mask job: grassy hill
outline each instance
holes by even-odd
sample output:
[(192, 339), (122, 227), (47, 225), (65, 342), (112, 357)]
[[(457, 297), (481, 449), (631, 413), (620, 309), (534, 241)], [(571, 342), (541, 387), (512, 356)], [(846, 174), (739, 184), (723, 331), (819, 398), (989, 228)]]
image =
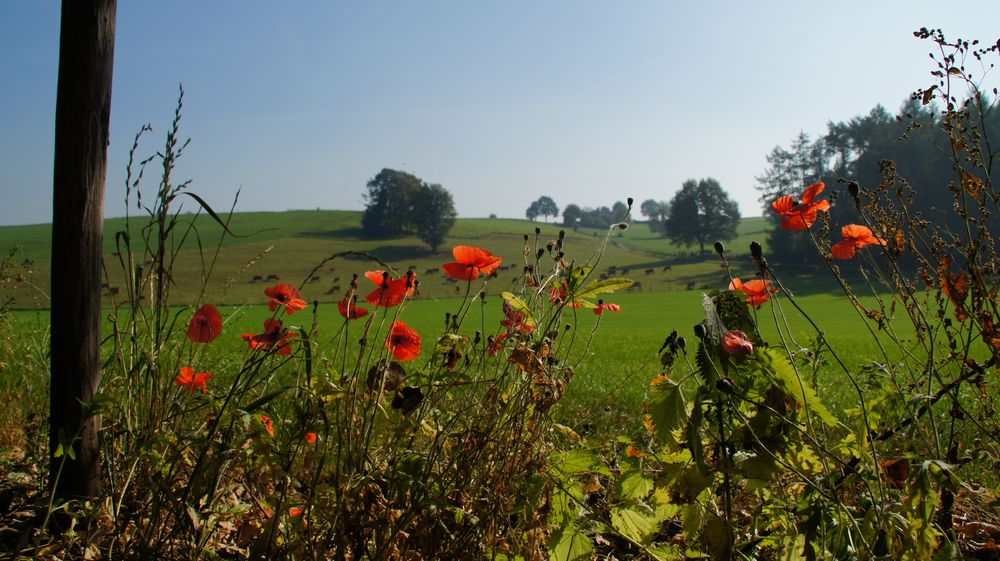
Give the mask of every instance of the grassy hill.
[[(535, 227), (542, 230), (536, 241), (539, 248), (558, 235), (560, 225), (525, 220), (474, 218), (459, 219), (442, 248), (434, 255), (424, 243), (411, 236), (382, 239), (364, 239), (360, 229), (360, 211), (305, 210), (301, 211), (234, 213), (229, 229), (239, 237), (224, 236), (220, 226), (206, 215), (181, 215), (173, 240), (188, 236), (184, 248), (175, 257), (173, 299), (177, 304), (193, 301), (204, 283), (209, 300), (226, 305), (259, 302), (264, 282), (253, 278), (279, 277), (282, 281), (304, 285), (306, 298), (332, 301), (345, 291), (353, 275), (379, 266), (360, 257), (340, 258), (326, 264), (310, 279), (309, 274), (325, 257), (348, 250), (370, 253), (400, 271), (415, 269), (421, 282), (421, 295), (426, 298), (451, 297), (462, 288), (447, 282), (439, 266), (451, 260), (450, 247), (461, 244), (482, 246), (503, 257), (511, 269), (501, 273), (497, 290), (516, 276), (525, 261), (525, 233), (529, 235), (530, 254), (536, 249)], [(602, 269), (611, 266), (642, 283), (640, 291), (670, 291), (723, 285), (723, 271), (715, 254), (696, 256), (696, 248), (679, 247), (651, 232), (645, 224), (637, 224), (625, 231), (616, 231), (601, 260)], [(16, 261), (29, 265), (32, 289), (20, 288), (16, 295), (16, 307), (47, 307), (50, 241), (50, 225), (0, 226), (0, 252), (21, 247)], [(129, 231), (137, 266), (142, 266), (140, 246), (144, 223), (141, 219), (112, 218), (105, 221), (105, 266), (108, 282), (107, 301), (110, 305), (114, 288), (121, 288), (123, 263), (128, 253), (118, 232)], [(745, 254), (750, 240), (766, 241), (767, 221), (762, 218), (743, 219), (737, 240), (726, 243), (735, 258), (735, 274), (749, 275), (752, 271)], [(564, 248), (568, 257), (579, 263), (586, 262), (600, 245), (607, 231), (586, 228), (567, 232)], [(202, 263), (215, 262), (210, 278), (202, 278)]]

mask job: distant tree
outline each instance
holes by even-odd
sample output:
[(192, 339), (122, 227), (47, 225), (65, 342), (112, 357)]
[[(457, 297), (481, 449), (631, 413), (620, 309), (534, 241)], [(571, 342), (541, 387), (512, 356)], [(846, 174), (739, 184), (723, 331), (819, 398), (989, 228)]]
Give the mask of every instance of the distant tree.
[(421, 187), (413, 203), (412, 219), (417, 237), (432, 247), (432, 251), (436, 253), (438, 248), (445, 240), (447, 234), (453, 226), (457, 215), (451, 194), (439, 184), (428, 184), (424, 183)]
[(535, 221), (540, 214), (539, 206), (537, 201), (533, 201), (526, 210), (526, 216), (530, 221)]
[(569, 204), (564, 208), (562, 216), (563, 216), (563, 226), (570, 227), (575, 230), (579, 227), (582, 214), (581, 208), (575, 204)]
[(697, 181), (691, 179), (685, 182), (680, 190), (670, 202), (670, 215), (666, 222), (667, 236), (674, 242), (680, 245), (688, 245), (699, 244), (701, 255), (705, 253), (705, 241), (728, 240), (735, 238), (740, 220), (740, 215), (737, 204), (730, 199), (716, 179), (708, 178)]
[(456, 212), (451, 194), (439, 184), (428, 184), (411, 174), (397, 170), (383, 169), (367, 184), (368, 192), (365, 196), (367, 206), (362, 218), (362, 230), (365, 235), (371, 237), (381, 237), (406, 234), (413, 234), (436, 250), (444, 241), (445, 237), (455, 222)]
[(647, 218), (650, 230), (655, 233), (665, 235), (665, 221), (669, 213), (669, 203), (652, 199), (648, 199), (641, 203), (640, 210), (641, 214)]
[(546, 223), (549, 217), (557, 217), (559, 214), (559, 208), (551, 197), (543, 196), (537, 200), (539, 214), (546, 217)]
[(368, 192), (364, 197), (366, 201), (366, 208), (362, 217), (362, 230), (367, 237), (381, 237), (405, 234), (413, 231), (412, 216), (411, 212), (417, 193), (421, 190), (422, 181), (412, 174), (387, 168), (380, 171), (367, 185)]
[(628, 205), (623, 202), (619, 201), (615, 202), (611, 209), (611, 212), (614, 217), (614, 221), (619, 222), (623, 221), (630, 222), (631, 220), (628, 215), (629, 211)]

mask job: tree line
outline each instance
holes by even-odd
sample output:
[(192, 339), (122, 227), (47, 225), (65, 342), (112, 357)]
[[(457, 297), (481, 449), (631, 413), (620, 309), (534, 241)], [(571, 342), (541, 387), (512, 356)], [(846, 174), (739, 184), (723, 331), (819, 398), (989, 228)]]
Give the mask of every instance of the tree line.
[[(894, 161), (901, 177), (907, 180), (909, 187), (907, 207), (911, 215), (948, 225), (960, 226), (961, 218), (954, 208), (955, 171), (951, 157), (952, 146), (941, 120), (946, 117), (917, 94), (903, 103), (895, 116), (879, 104), (867, 113), (845, 121), (828, 121), (826, 132), (813, 139), (804, 132), (795, 137), (787, 147), (776, 146), (767, 157), (768, 167), (756, 180), (765, 214), (777, 224), (778, 216), (770, 211), (769, 204), (782, 195), (798, 196), (806, 186), (821, 180), (827, 184), (831, 202), (830, 219), (838, 224), (856, 221), (854, 205), (846, 193), (838, 197), (846, 181), (857, 181), (862, 188), (873, 189), (883, 181), (884, 162)], [(770, 247), (781, 247), (781, 252), (772, 257), (789, 262), (806, 262), (818, 259), (809, 237), (774, 228), (770, 235)], [(1000, 112), (991, 111), (977, 124), (984, 138), (997, 138), (1000, 134)]]
[[(640, 206), (641, 215), (646, 216), (650, 230), (679, 245), (686, 246), (697, 245), (701, 253), (705, 253), (705, 244), (719, 240), (727, 241), (735, 238), (741, 217), (737, 204), (731, 200), (718, 181), (711, 177), (699, 180), (691, 179), (684, 182), (679, 190), (670, 201), (645, 200)], [(567, 204), (562, 213), (562, 225), (571, 228), (604, 228), (623, 221), (630, 222), (630, 208), (625, 202), (617, 201), (610, 207), (581, 207), (576, 204)], [(550, 196), (542, 196), (528, 207), (526, 215), (531, 221), (540, 216), (558, 216), (559, 209)]]

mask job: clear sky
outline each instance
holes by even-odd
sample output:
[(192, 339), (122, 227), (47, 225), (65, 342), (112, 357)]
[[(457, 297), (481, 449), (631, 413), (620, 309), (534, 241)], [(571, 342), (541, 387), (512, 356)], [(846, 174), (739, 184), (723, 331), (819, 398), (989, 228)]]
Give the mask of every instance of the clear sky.
[[(753, 179), (766, 168), (765, 155), (801, 132), (823, 134), (827, 120), (846, 120), (881, 103), (894, 112), (912, 89), (929, 83), (929, 44), (911, 37), (919, 26), (942, 27), (949, 36), (995, 42), (1000, 34), (1000, 1), (818, 1), (617, 2), (572, 0), (344, 2), (180, 1), (119, 1), (106, 216), (124, 213), (124, 166), (134, 133), (147, 121), (155, 128), (140, 151), (146, 155), (160, 148), (181, 83), (186, 91), (182, 135), (193, 140), (174, 177), (193, 180), (193, 189), (218, 208), (227, 208), (239, 187), (239, 210), (362, 209), (365, 183), (383, 167), (406, 170), (451, 190), (460, 216), (522, 217), (531, 201), (548, 194), (560, 205), (610, 206), (617, 200), (669, 199), (686, 178), (716, 177), (738, 202), (744, 217), (761, 214)], [(59, 29), (59, 3), (40, 0), (8, 0), (0, 11), (0, 225), (51, 221), (53, 132)]]

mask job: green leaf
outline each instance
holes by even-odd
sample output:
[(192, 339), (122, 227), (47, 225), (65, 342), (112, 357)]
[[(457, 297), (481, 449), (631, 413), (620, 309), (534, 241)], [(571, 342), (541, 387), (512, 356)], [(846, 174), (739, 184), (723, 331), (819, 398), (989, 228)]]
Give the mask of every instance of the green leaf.
[(673, 441), (673, 437), (670, 432), (678, 428), (685, 426), (688, 421), (687, 407), (679, 384), (671, 380), (660, 377), (653, 383), (650, 400), (650, 413), (656, 430), (657, 438), (661, 443)]
[(555, 455), (552, 464), (555, 469), (564, 474), (573, 475), (596, 472), (610, 475), (609, 470), (602, 464), (588, 451), (582, 448), (562, 452)]
[(646, 505), (640, 503), (634, 506), (619, 508), (612, 508), (610, 514), (612, 526), (625, 537), (637, 543), (644, 544), (658, 531), (661, 521), (655, 512)]
[(838, 422), (831, 412), (823, 405), (815, 391), (807, 382), (799, 377), (784, 353), (777, 349), (771, 348), (759, 348), (755, 350), (754, 357), (762, 372), (778, 387), (820, 418), (823, 422), (832, 427), (836, 427)]
[(624, 476), (618, 483), (618, 489), (616, 494), (619, 501), (626, 502), (631, 502), (640, 500), (644, 498), (653, 490), (654, 484), (653, 479), (645, 475), (640, 471), (633, 471)]
[(602, 281), (598, 280), (590, 282), (584, 287), (572, 295), (573, 299), (577, 299), (592, 298), (600, 294), (608, 293), (612, 293), (618, 290), (629, 288), (634, 284), (634, 280), (623, 278), (611, 278)]
[(550, 538), (549, 542), (550, 552), (550, 560), (555, 561), (567, 561), (590, 560), (594, 547), (593, 542), (589, 537), (582, 533), (571, 528), (566, 530), (554, 532)]
[(524, 323), (533, 327), (537, 326), (537, 322), (534, 317), (531, 308), (519, 297), (510, 292), (502, 292), (501, 295), (511, 308), (515, 311), (524, 315)]
[(243, 408), (244, 412), (251, 413), (259, 409), (285, 392), (295, 387), (293, 386), (285, 386), (275, 390), (266, 394)]

